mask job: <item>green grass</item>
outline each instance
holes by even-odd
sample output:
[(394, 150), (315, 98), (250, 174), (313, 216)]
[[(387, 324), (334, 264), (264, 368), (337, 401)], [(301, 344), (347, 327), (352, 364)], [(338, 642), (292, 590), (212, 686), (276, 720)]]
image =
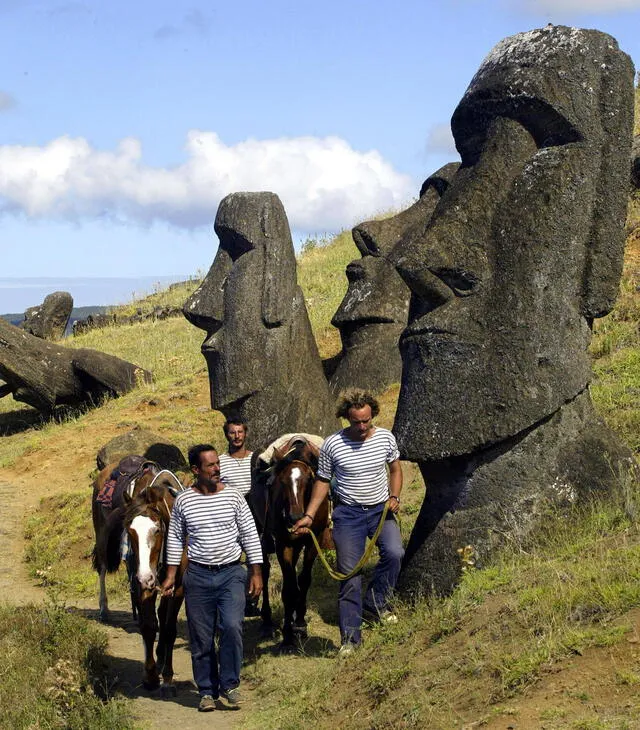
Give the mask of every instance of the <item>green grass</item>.
[(106, 638), (103, 632), (82, 617), (70, 614), (54, 602), (43, 607), (30, 605), (17, 608), (0, 603), (0, 659), (2, 690), (0, 694), (0, 714), (2, 727), (14, 730), (41, 728), (67, 730), (126, 730), (133, 727), (128, 706), (124, 700), (109, 698), (108, 683), (103, 673)]

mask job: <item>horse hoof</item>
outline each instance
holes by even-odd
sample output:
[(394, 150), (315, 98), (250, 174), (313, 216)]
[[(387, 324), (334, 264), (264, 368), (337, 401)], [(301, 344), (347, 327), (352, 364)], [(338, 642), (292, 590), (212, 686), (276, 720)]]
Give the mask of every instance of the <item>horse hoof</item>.
[(162, 684), (160, 689), (161, 693), (161, 697), (165, 700), (177, 696), (177, 687), (173, 684)]
[(297, 653), (297, 648), (295, 644), (291, 643), (286, 643), (283, 641), (278, 648), (278, 653), (282, 655), (289, 655)]
[(149, 680), (143, 680), (143, 686), (146, 691), (153, 691), (157, 689), (160, 685), (160, 679), (153, 679)]
[(304, 639), (308, 638), (307, 626), (305, 622), (305, 624), (298, 625), (294, 624), (292, 628), (294, 636), (298, 639)]
[(260, 632), (261, 638), (266, 639), (270, 639), (274, 638), (276, 631), (275, 626), (271, 625), (262, 625)]
[(108, 623), (109, 621), (109, 612), (105, 610), (103, 612), (102, 609), (99, 613), (99, 621), (102, 623)]

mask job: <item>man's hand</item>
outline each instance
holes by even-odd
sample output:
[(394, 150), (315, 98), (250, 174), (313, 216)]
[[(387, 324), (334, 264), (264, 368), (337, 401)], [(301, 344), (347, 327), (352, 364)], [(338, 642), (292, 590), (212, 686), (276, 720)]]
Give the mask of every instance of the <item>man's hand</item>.
[(262, 574), (260, 565), (253, 565), (249, 567), (251, 572), (249, 577), (248, 596), (251, 598), (258, 598), (262, 592), (263, 586)]
[(175, 588), (175, 583), (178, 567), (179, 566), (173, 565), (169, 565), (167, 568), (167, 572), (166, 577), (160, 587), (161, 596), (173, 596)]
[(394, 514), (398, 513), (400, 509), (400, 499), (395, 496), (390, 496), (387, 501), (387, 505), (389, 510)]
[(302, 533), (300, 534), (309, 533), (309, 528), (313, 523), (313, 518), (309, 515), (306, 514), (296, 522), (291, 529), (291, 533), (295, 534)]
[(174, 594), (175, 586), (175, 576), (167, 577), (161, 585), (160, 590), (161, 596), (171, 596)]

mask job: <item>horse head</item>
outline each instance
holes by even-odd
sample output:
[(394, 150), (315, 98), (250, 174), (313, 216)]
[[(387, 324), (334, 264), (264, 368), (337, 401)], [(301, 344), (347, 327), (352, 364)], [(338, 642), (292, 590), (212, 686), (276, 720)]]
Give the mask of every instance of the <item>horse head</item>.
[(136, 577), (143, 591), (155, 591), (159, 585), (159, 577), (163, 564), (164, 541), (175, 496), (173, 490), (164, 484), (156, 484), (145, 488), (133, 498), (124, 497), (127, 504), (125, 516), (125, 527), (129, 535), (132, 552), (136, 559)]
[(271, 509), (277, 523), (281, 516), (287, 528), (291, 527), (296, 521), (302, 517), (309, 502), (317, 468), (317, 455), (307, 441), (301, 441), (288, 448), (284, 447), (281, 451), (275, 450), (273, 458), (274, 467), (274, 477), (271, 492)]

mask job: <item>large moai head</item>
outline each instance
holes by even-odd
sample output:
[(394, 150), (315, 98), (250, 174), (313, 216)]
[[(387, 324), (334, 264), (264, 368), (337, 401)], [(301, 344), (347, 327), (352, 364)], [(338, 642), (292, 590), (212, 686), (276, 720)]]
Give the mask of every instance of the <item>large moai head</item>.
[(468, 454), (518, 434), (552, 414), (587, 387), (591, 372), (588, 351), (592, 320), (609, 312), (615, 300), (622, 264), (633, 108), (633, 66), (612, 37), (597, 31), (552, 26), (503, 39), (484, 60), (452, 117), (452, 131), (463, 162), (433, 214), (398, 243), (391, 257), (412, 293), (409, 322), (400, 340), (404, 369), (395, 430), (404, 457), (423, 462)]
[(393, 383), (401, 381), (402, 365), (398, 344), (400, 335), (407, 323), (410, 295), (410, 291), (387, 257), (402, 238), (414, 232), (428, 220), (458, 167), (456, 162), (442, 167), (422, 184), (419, 199), (411, 206), (393, 217), (361, 223), (352, 230), (352, 237), (362, 257), (347, 265), (346, 273), (349, 284), (347, 292), (332, 320), (332, 324), (340, 331), (342, 350), (338, 365), (330, 379), (330, 387), (334, 394), (353, 387), (366, 389), (372, 392), (380, 392)]
[(221, 201), (215, 221), (215, 229), (220, 241), (217, 253), (205, 280), (183, 307), (185, 318), (208, 334), (201, 348), (209, 369), (211, 406), (228, 416), (240, 416), (248, 422), (251, 444), (260, 446), (287, 432), (302, 431), (326, 435), (336, 426), (332, 402), (309, 321), (302, 293), (297, 283), (296, 262), (288, 222), (281, 201), (275, 194), (267, 192), (230, 194)]

